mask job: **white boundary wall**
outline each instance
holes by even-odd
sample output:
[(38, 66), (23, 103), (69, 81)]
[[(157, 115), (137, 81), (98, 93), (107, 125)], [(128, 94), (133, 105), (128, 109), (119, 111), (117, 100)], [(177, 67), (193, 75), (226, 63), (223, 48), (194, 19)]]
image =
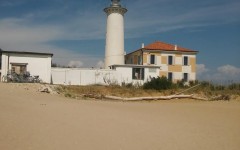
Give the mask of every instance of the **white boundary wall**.
[(116, 71), (112, 70), (102, 70), (90, 69), (72, 68), (52, 68), (52, 83), (55, 84), (74, 85), (83, 85), (100, 84), (107, 85), (107, 81), (111, 81), (112, 82), (116, 80), (120, 79), (119, 76)]
[(151, 72), (150, 73), (149, 68), (145, 68), (144, 75), (144, 80), (138, 80), (132, 79), (132, 68), (137, 68), (135, 67), (122, 66), (120, 67), (115, 67), (117, 68), (113, 70), (105, 69), (92, 69), (72, 68), (52, 68), (52, 83), (54, 84), (75, 85), (88, 85), (99, 84), (103, 85), (114, 84), (122, 85), (122, 83), (142, 84), (148, 80), (152, 77), (158, 77), (159, 73), (159, 68), (155, 68), (157, 72)]

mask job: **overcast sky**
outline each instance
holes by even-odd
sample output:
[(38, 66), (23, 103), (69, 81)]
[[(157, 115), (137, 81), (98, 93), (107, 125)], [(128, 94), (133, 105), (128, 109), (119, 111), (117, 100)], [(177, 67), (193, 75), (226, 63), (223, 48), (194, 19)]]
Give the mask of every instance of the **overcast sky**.
[[(140, 0), (121, 0), (122, 4), (127, 7), (128, 11), (125, 16), (125, 51), (130, 52), (135, 50), (141, 47), (141, 43), (149, 44), (155, 41), (161, 41), (199, 51), (197, 63), (198, 65), (198, 78), (209, 80), (240, 80), (240, 0)], [(103, 11), (104, 8), (110, 5), (111, 0), (0, 0), (0, 48), (6, 50), (26, 51), (49, 52), (54, 53), (53, 62), (64, 65), (76, 65), (80, 67), (98, 67), (102, 65), (104, 59), (105, 43), (106, 21), (106, 16)]]

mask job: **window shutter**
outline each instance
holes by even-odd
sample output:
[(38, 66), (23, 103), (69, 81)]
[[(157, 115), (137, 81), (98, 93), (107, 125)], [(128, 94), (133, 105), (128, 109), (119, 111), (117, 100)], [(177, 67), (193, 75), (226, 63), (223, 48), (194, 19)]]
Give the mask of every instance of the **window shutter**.
[(150, 64), (151, 55), (147, 55), (147, 64)]
[(158, 57), (159, 56), (155, 55), (155, 65), (159, 64), (158, 63)]

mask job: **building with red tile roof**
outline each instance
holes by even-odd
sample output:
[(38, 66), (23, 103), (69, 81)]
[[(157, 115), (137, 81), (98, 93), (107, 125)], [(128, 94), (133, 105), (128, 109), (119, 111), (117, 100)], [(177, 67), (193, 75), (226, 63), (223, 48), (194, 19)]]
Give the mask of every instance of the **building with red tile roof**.
[(141, 65), (160, 66), (161, 70), (160, 68), (159, 76), (165, 76), (169, 79), (175, 82), (179, 81), (180, 80), (188, 81), (192, 80), (196, 80), (196, 56), (198, 52), (198, 51), (186, 48), (180, 46), (159, 41), (156, 41), (146, 46), (142, 45), (142, 48), (139, 49), (130, 53), (125, 56), (125, 63), (128, 64)]

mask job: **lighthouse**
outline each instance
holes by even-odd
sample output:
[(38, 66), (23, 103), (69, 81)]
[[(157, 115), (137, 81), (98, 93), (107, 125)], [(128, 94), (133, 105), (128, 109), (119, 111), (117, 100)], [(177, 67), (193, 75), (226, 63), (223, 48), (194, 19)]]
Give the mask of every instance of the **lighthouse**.
[(111, 5), (108, 7), (104, 9), (104, 11), (107, 15), (107, 20), (106, 37), (105, 56), (105, 69), (107, 69), (112, 65), (123, 65), (124, 63), (124, 57), (125, 53), (124, 48), (124, 15), (127, 11), (127, 9), (121, 6), (120, 1), (121, 0), (111, 0)]

